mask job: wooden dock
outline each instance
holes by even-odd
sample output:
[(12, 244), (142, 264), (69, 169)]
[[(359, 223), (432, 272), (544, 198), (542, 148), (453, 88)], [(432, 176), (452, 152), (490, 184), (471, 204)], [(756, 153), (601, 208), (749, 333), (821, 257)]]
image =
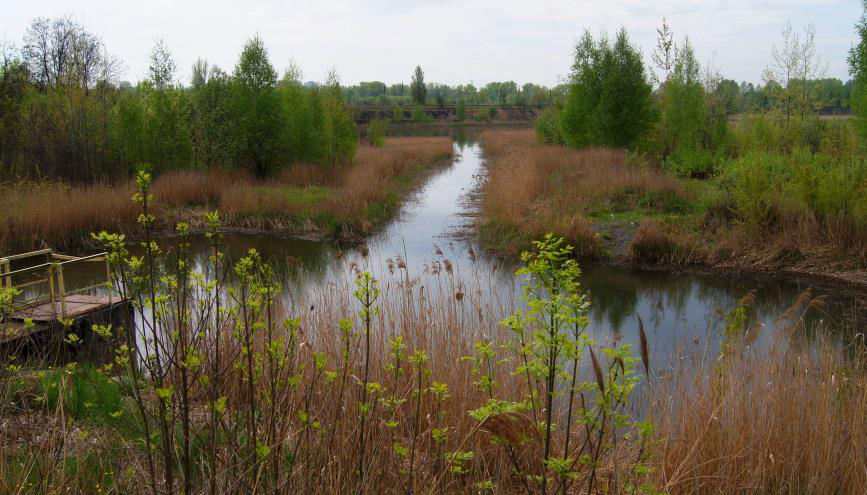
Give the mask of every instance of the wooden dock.
[[(57, 254), (48, 249), (0, 258), (0, 289), (12, 289), (13, 296), (9, 305), (0, 309), (0, 346), (21, 348), (27, 347), (39, 354), (43, 354), (42, 349), (64, 341), (70, 333), (75, 333), (83, 344), (98, 340), (90, 329), (95, 324), (111, 324), (115, 327), (129, 323), (130, 306), (128, 301), (116, 294), (112, 286), (106, 253), (80, 257)], [(64, 269), (79, 263), (103, 263), (105, 267), (104, 276), (97, 283), (84, 287), (72, 287), (64, 277)]]
[[(110, 308), (114, 304), (121, 302), (120, 298), (108, 296), (76, 295), (65, 297), (65, 319), (75, 320), (93, 313), (103, 311)], [(28, 319), (38, 322), (50, 322), (57, 319), (57, 315), (62, 313), (61, 303), (51, 301), (15, 311), (7, 317), (14, 321), (24, 321)]]

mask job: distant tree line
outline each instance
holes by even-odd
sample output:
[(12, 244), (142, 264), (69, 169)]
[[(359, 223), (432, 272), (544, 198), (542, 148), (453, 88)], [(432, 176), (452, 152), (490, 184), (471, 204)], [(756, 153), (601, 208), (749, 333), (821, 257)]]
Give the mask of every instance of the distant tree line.
[[(520, 85), (512, 81), (490, 83), (478, 88), (471, 84), (451, 86), (437, 83), (426, 83), (423, 104), (434, 105), (480, 104), (530, 106), (541, 108), (562, 103), (568, 93), (569, 85), (563, 84), (550, 87), (528, 83)], [(738, 114), (771, 110), (780, 91), (779, 83), (772, 81), (765, 83), (739, 82), (729, 79), (721, 79), (715, 91), (730, 114)], [(346, 103), (354, 105), (412, 105), (417, 103), (412, 84), (398, 83), (388, 85), (379, 81), (368, 81), (349, 86), (344, 86), (342, 90)], [(845, 82), (835, 78), (810, 79), (806, 85), (815, 97), (816, 111), (823, 115), (845, 115), (852, 113), (852, 96), (854, 81)], [(799, 81), (793, 79), (790, 84), (799, 85)]]
[[(730, 79), (722, 79), (718, 84), (715, 95), (719, 97), (730, 113), (738, 114), (759, 111), (767, 111), (774, 108), (776, 100), (782, 89), (781, 85), (774, 81), (768, 81), (765, 85), (746, 82), (739, 83)], [(808, 91), (816, 97), (811, 102), (816, 106), (811, 110), (823, 115), (844, 115), (852, 113), (852, 97), (854, 86), (854, 80), (844, 82), (836, 78), (809, 79), (806, 86)], [(801, 85), (801, 80), (792, 80), (791, 85)]]
[[(349, 104), (394, 105), (424, 104), (431, 105), (482, 104), (544, 107), (552, 104), (562, 98), (566, 91), (566, 85), (559, 85), (551, 88), (531, 83), (527, 83), (520, 86), (514, 81), (492, 82), (478, 88), (472, 84), (451, 86), (437, 83), (423, 83), (424, 92), (418, 91), (419, 85), (400, 83), (388, 85), (379, 81), (371, 81), (343, 87), (344, 100)], [(413, 72), (413, 79), (418, 75)], [(422, 100), (417, 97), (423, 95)]]
[(200, 59), (195, 63), (190, 87), (177, 83), (176, 65), (167, 46), (159, 40), (152, 49), (148, 77), (134, 86), (118, 82), (120, 62), (111, 56), (100, 39), (69, 18), (34, 20), (26, 32), (20, 51), (9, 45), (0, 48), (0, 178), (56, 178), (75, 181), (109, 180), (128, 176), (139, 166), (146, 165), (156, 172), (172, 169), (220, 167), (249, 170), (261, 176), (298, 161), (334, 166), (352, 160), (358, 139), (355, 125), (344, 107), (343, 96), (337, 75), (333, 71), (322, 85), (302, 86), (300, 70), (292, 64), (280, 78), (261, 39), (255, 36), (246, 43), (231, 74)]

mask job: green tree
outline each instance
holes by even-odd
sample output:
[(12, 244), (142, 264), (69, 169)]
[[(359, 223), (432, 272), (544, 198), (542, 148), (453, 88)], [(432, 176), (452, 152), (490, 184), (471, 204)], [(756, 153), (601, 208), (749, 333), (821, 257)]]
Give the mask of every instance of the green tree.
[[(816, 95), (809, 81), (821, 77), (824, 67), (815, 47), (815, 29), (811, 24), (804, 28), (803, 37), (792, 29), (791, 23), (787, 23), (782, 32), (782, 42), (780, 46), (774, 45), (772, 51), (772, 64), (766, 68), (763, 74), (767, 89), (777, 105), (786, 117), (786, 125), (788, 126), (793, 115), (800, 115), (801, 119), (816, 111), (818, 106)], [(777, 83), (772, 87), (771, 82)]]
[(693, 48), (687, 37), (680, 49), (667, 79), (664, 83), (662, 89), (663, 106), (661, 126), (663, 130), (663, 157), (679, 150), (683, 152), (696, 150), (702, 146), (702, 131), (705, 119), (705, 93), (700, 77), (700, 66), (695, 57)]
[(157, 40), (152, 50), (148, 80), (140, 84), (140, 93), (144, 100), (146, 111), (144, 115), (144, 134), (146, 138), (144, 154), (140, 161), (151, 163), (158, 171), (190, 165), (191, 145), (188, 124), (188, 105), (187, 94), (172, 84), (175, 78), (176, 66), (170, 52), (161, 40)]
[(28, 87), (27, 72), (23, 63), (13, 55), (10, 47), (0, 45), (0, 178), (14, 175), (24, 130), (21, 112)]
[(388, 123), (385, 120), (375, 119), (368, 124), (367, 133), (368, 139), (372, 147), (380, 147), (384, 146)]
[(328, 75), (322, 93), (325, 99), (326, 121), (326, 134), (329, 138), (327, 159), (332, 165), (348, 163), (354, 156), (358, 140), (357, 128), (351, 116), (343, 104), (341, 87), (339, 77), (336, 70), (332, 69)]
[(859, 127), (863, 135), (867, 136), (867, 1), (865, 1), (863, 14), (855, 26), (858, 39), (857, 44), (851, 47), (848, 56), (849, 73), (852, 77), (854, 81), (854, 86), (851, 97), (851, 106), (858, 115)]
[(176, 64), (168, 48), (163, 39), (158, 39), (155, 43), (150, 55), (149, 78), (154, 87), (159, 91), (163, 91), (173, 84), (176, 71)]
[(235, 165), (236, 153), (235, 140), (237, 136), (234, 123), (234, 115), (232, 107), (232, 82), (229, 76), (217, 66), (208, 67), (206, 62), (198, 61), (193, 69), (193, 86), (190, 97), (191, 102), (190, 111), (191, 135), (194, 160), (195, 165), (206, 168), (218, 166), (231, 167)]
[(277, 73), (269, 59), (267, 50), (261, 38), (257, 36), (248, 41), (243, 49), (233, 74), (233, 112), (238, 118), (237, 125), (239, 152), (239, 161), (252, 170), (260, 177), (266, 176), (281, 163), (285, 142), (282, 138), (285, 131), (285, 121), (275, 89), (277, 80)]
[(656, 46), (651, 54), (651, 59), (658, 70), (662, 72), (662, 77), (652, 72), (652, 77), (654, 81), (661, 84), (668, 80), (669, 74), (674, 67), (677, 57), (678, 48), (674, 40), (674, 33), (663, 16), (662, 26), (657, 29), (657, 42)]
[(424, 74), (421, 67), (417, 66), (412, 77), (411, 86), (411, 91), (413, 102), (418, 105), (424, 105), (427, 97), (427, 89), (424, 80)]
[(576, 46), (569, 91), (565, 107), (561, 115), (561, 123), (565, 142), (572, 147), (599, 145), (622, 147), (632, 147), (647, 133), (655, 118), (651, 97), (651, 87), (638, 49), (631, 45), (625, 29), (620, 29), (613, 44), (603, 35), (596, 39), (587, 30)]

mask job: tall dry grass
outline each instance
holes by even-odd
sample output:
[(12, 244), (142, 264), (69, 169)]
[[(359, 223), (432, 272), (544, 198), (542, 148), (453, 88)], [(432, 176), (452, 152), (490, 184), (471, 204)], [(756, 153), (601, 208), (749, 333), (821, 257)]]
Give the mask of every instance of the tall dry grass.
[(688, 265), (705, 263), (709, 258), (707, 247), (692, 235), (676, 229), (657, 220), (647, 219), (640, 223), (638, 229), (629, 244), (628, 251), (629, 260), (635, 264), (646, 265)]
[(248, 173), (213, 169), (206, 171), (180, 170), (167, 172), (159, 176), (153, 186), (153, 192), (156, 203), (168, 207), (193, 207), (202, 206), (215, 208), (221, 205), (225, 194), (235, 189), (249, 187), (254, 181)]
[(129, 200), (134, 191), (131, 183), (115, 186), (100, 185), (77, 187), (54, 183), (21, 183), (2, 186), (3, 193), (0, 197), (0, 248), (5, 251), (37, 249), (48, 246), (59, 249), (65, 249), (77, 246), (88, 239), (90, 233), (105, 230), (121, 230), (135, 223), (138, 213), (136, 206)]
[[(227, 226), (295, 230), (302, 228), (342, 228), (353, 230), (382, 221), (395, 210), (403, 196), (416, 182), (422, 169), (449, 158), (452, 153), (451, 140), (445, 137), (423, 138), (388, 138), (383, 147), (360, 146), (352, 163), (349, 167), (328, 168), (307, 164), (292, 165), (269, 180), (258, 181), (244, 173), (215, 169), (204, 171), (170, 171), (158, 177), (153, 186), (154, 210), (163, 214), (166, 229), (172, 229), (176, 222), (185, 221), (198, 228), (204, 225), (203, 215), (205, 211), (220, 209)], [(0, 249), (11, 251), (31, 249), (47, 246), (59, 249), (75, 248), (88, 244), (90, 233), (103, 230), (129, 232), (136, 228), (137, 211), (130, 200), (134, 184), (77, 186), (55, 183), (4, 184), (0, 205)], [(332, 225), (315, 225), (325, 216)]]
[(482, 211), (489, 223), (507, 227), (521, 233), (520, 239), (537, 238), (550, 231), (563, 236), (575, 245), (581, 254), (592, 254), (599, 248), (588, 214), (595, 209), (622, 211), (638, 208), (663, 209), (672, 201), (685, 200), (689, 195), (680, 182), (653, 168), (630, 165), (625, 151), (602, 148), (578, 150), (538, 143), (532, 130), (494, 130), (482, 133), (481, 140), (488, 158), (488, 174)]
[[(453, 153), (451, 139), (446, 137), (406, 137), (404, 138), (388, 138), (382, 147), (363, 146), (358, 149), (353, 167), (347, 170), (340, 187), (339, 202), (345, 212), (350, 212), (382, 200), (387, 194), (395, 192), (395, 187), (386, 187), (392, 179), (407, 175), (427, 164), (448, 159)], [(339, 206), (334, 204), (335, 209)]]
[[(269, 229), (303, 221), (302, 228), (314, 228), (317, 217), (333, 223), (342, 230), (344, 235), (363, 233), (374, 225), (383, 221), (396, 211), (404, 195), (419, 182), (424, 168), (446, 161), (453, 153), (451, 140), (446, 137), (403, 137), (388, 138), (382, 147), (360, 146), (350, 167), (336, 169), (326, 175), (312, 166), (304, 165), (287, 170), (276, 177), (276, 183), (256, 184), (227, 190), (221, 199), (220, 208), (229, 224)], [(287, 186), (295, 193), (286, 193)]]
[(744, 348), (729, 358), (719, 360), (714, 357), (683, 362), (651, 388), (651, 416), (659, 440), (655, 448), (657, 484), (664, 492), (675, 494), (717, 493), (810, 493), (863, 494), (867, 483), (867, 365), (862, 337), (853, 349), (842, 349), (821, 338), (814, 341), (802, 335), (790, 340), (781, 333), (765, 348)]

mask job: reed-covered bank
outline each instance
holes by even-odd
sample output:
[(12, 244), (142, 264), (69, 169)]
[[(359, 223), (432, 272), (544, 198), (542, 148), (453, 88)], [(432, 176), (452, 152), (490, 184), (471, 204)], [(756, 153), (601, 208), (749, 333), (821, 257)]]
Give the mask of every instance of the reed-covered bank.
[[(160, 215), (162, 231), (170, 231), (177, 222), (188, 222), (194, 230), (205, 227), (205, 212), (220, 208), (225, 227), (324, 237), (357, 237), (380, 225), (395, 214), (403, 198), (424, 179), (424, 172), (434, 165), (447, 163), (452, 154), (452, 144), (449, 138), (388, 138), (382, 147), (360, 146), (351, 164), (343, 167), (322, 167), (317, 165), (295, 164), (267, 179), (259, 179), (247, 174), (219, 169), (174, 171), (158, 175), (153, 186), (154, 210)], [(0, 198), (0, 247), (5, 251), (32, 249), (46, 245), (59, 249), (74, 249), (90, 241), (90, 233), (103, 230), (129, 232), (135, 228), (138, 211), (130, 200), (134, 190), (133, 184), (79, 186), (53, 182), (45, 183), (3, 183), (4, 194)]]
[(822, 274), (861, 273), (867, 265), (863, 194), (867, 178), (855, 144), (853, 123), (844, 121), (828, 124), (818, 149), (814, 153), (798, 146), (775, 148), (773, 143), (786, 142), (785, 136), (759, 137), (781, 130), (766, 117), (751, 117), (733, 126), (733, 157), (722, 162), (714, 176), (700, 179), (678, 177), (643, 154), (603, 148), (571, 149), (563, 146), (538, 143), (530, 130), (487, 130), (481, 138), (488, 157), (488, 176), (483, 191), (481, 234), (488, 248), (512, 254), (526, 247), (531, 239), (549, 230), (579, 245), (581, 255), (608, 257), (639, 264), (703, 265), (741, 268), (802, 271)]
[(778, 332), (768, 348), (750, 346), (742, 343), (726, 357), (707, 356), (703, 359), (686, 359), (661, 376), (651, 387), (650, 410), (658, 441), (654, 448), (656, 484), (662, 492), (675, 494), (712, 493), (863, 493), (867, 477), (867, 375), (863, 334), (854, 349), (843, 349), (821, 337), (808, 337), (802, 327), (788, 333), (783, 327), (764, 330)]
[(578, 255), (605, 256), (606, 243), (598, 231), (599, 224), (615, 219), (619, 221), (632, 221), (643, 216), (677, 215), (686, 212), (695, 196), (684, 183), (642, 163), (640, 159), (622, 150), (607, 148), (593, 148), (578, 150), (538, 143), (532, 130), (489, 130), (482, 133), (481, 140), (487, 159), (488, 173), (483, 189), (481, 234), (485, 245), (513, 255), (526, 248), (531, 240), (552, 231), (577, 246)]

